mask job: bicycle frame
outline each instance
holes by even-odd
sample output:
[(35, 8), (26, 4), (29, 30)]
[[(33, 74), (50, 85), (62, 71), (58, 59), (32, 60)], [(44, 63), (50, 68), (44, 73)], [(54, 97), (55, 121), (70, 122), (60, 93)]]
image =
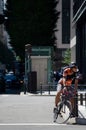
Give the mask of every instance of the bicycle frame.
[[(59, 123), (63, 123), (67, 122), (67, 121), (70, 117), (73, 109), (72, 108), (71, 102), (70, 101), (71, 97), (75, 96), (73, 94), (72, 96), (71, 88), (66, 88), (68, 89), (64, 89), (67, 91), (63, 91), (61, 94), (60, 98), (60, 102), (59, 102), (57, 107), (57, 111), (54, 115), (54, 122), (56, 122), (56, 119), (59, 124), (58, 120), (61, 122)], [(67, 113), (67, 117), (66, 115)], [(62, 118), (62, 122), (61, 120)]]

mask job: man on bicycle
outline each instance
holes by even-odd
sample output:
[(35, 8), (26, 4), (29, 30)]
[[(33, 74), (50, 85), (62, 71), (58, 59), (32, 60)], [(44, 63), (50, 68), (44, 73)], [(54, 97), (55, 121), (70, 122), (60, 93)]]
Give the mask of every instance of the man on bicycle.
[[(62, 77), (58, 82), (57, 87), (57, 94), (55, 98), (55, 105), (54, 112), (56, 108), (58, 104), (58, 103), (60, 100), (60, 94), (61, 94), (64, 87), (66, 88), (67, 87), (71, 87), (72, 84), (74, 84), (75, 90), (77, 90), (78, 84), (77, 72), (78, 68), (77, 69), (76, 63), (72, 63), (65, 69), (64, 69)], [(73, 106), (74, 104), (74, 99), (71, 99), (71, 102)]]

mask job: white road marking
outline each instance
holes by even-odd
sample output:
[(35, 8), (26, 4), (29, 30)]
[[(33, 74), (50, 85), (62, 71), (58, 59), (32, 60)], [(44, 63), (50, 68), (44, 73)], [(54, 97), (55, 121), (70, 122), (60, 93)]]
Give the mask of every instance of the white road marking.
[(8, 125), (13, 126), (21, 126), (22, 124), (22, 126), (26, 125), (31, 126), (49, 126), (62, 125), (66, 125), (68, 124), (63, 124), (51, 123), (0, 123), (0, 126), (4, 126), (5, 125), (10, 126)]

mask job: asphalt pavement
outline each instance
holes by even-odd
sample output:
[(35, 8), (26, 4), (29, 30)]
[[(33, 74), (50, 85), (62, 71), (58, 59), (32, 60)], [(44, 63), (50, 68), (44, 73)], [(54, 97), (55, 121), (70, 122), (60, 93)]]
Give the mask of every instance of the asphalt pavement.
[[(85, 103), (86, 101), (83, 101), (83, 105), (80, 105), (80, 103), (78, 100), (78, 112), (79, 110), (78, 114), (79, 112), (78, 117), (74, 118), (73, 117), (70, 121), (69, 119), (69, 123), (73, 123), (82, 125), (86, 125), (86, 104)], [(33, 93), (29, 93), (27, 92), (26, 94), (30, 96), (34, 96), (32, 95), (39, 96), (55, 96), (56, 95), (56, 91), (44, 91), (41, 93), (42, 92)], [(86, 90), (80, 91), (82, 90), (78, 90), (78, 94), (82, 94), (80, 93), (85, 94), (86, 92)], [(21, 95), (25, 94), (22, 92), (21, 91)]]
[[(53, 113), (54, 101), (56, 93), (56, 91), (48, 92), (49, 91), (45, 91), (41, 94), (40, 92), (35, 93), (37, 94), (32, 93), (28, 93), (24, 94), (24, 92), (22, 92), (19, 94), (1, 94), (0, 97), (0, 123), (1, 125), (6, 123), (7, 124), (12, 123), (10, 124), (18, 123), (16, 124), (20, 123), (21, 125), (21, 123), (25, 124), (26, 122), (26, 126), (28, 123), (29, 125), (35, 123), (37, 126), (37, 124), (52, 125), (54, 124), (55, 126), (55, 123), (53, 123)], [(80, 113), (78, 118), (75, 118), (69, 122), (70, 124), (73, 123), (82, 125), (86, 125), (86, 108), (85, 104), (81, 105), (80, 104), (78, 105)]]

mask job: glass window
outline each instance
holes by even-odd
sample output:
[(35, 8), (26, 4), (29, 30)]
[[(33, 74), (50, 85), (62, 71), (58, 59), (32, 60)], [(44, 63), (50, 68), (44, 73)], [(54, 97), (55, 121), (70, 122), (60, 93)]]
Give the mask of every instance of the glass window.
[(62, 43), (65, 44), (69, 44), (70, 42), (70, 0), (62, 0)]

